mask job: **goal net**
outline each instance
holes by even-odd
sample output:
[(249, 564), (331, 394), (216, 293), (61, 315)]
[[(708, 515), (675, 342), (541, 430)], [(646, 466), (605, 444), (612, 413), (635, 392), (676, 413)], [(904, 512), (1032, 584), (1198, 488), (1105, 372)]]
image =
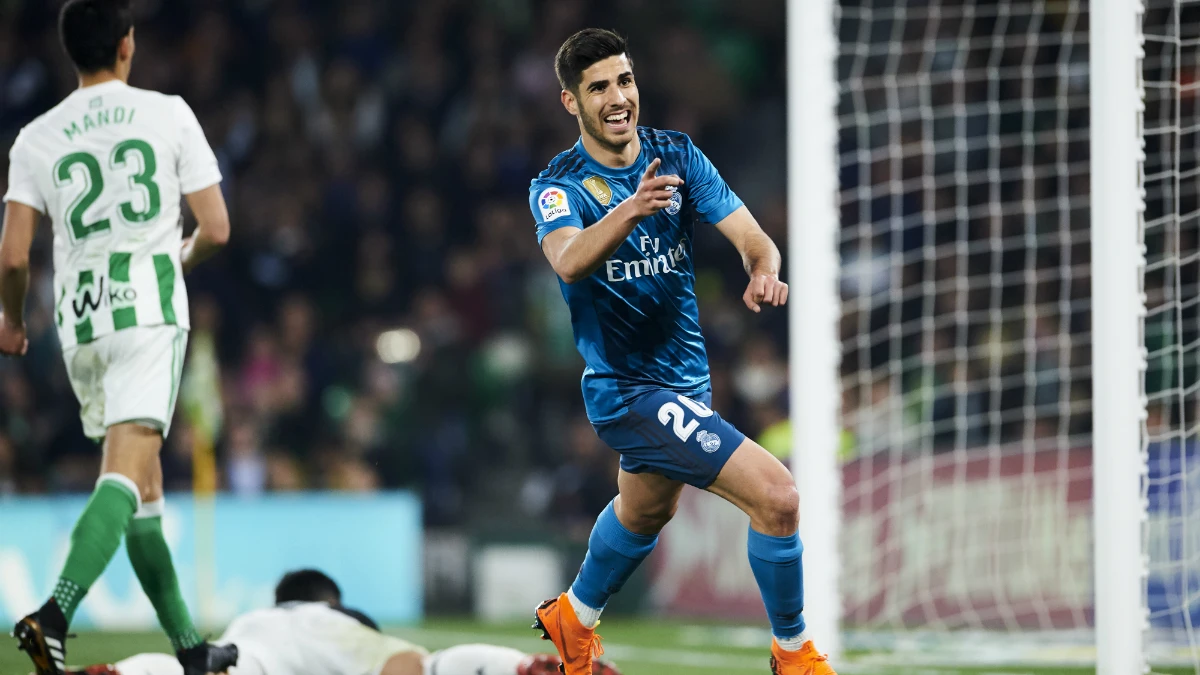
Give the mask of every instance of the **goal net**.
[[(838, 41), (842, 384), (842, 591), (847, 649), (910, 649), (934, 661), (1093, 662), (1093, 575), (1088, 3), (1080, 1), (841, 0), (836, 25)], [(1200, 4), (1152, 0), (1146, 14), (1146, 280), (1147, 416), (1144, 448), (1150, 469), (1143, 489), (1152, 515), (1145, 529), (1153, 657), (1159, 662), (1195, 663), (1195, 622), (1200, 621), (1200, 489), (1196, 436), (1200, 397), (1196, 357), (1200, 331), (1200, 206), (1197, 202), (1200, 69)]]
[(1200, 204), (1200, 109), (1196, 106), (1200, 85), (1200, 3), (1175, 0), (1148, 0), (1143, 20), (1144, 53), (1142, 72), (1145, 107), (1142, 126), (1146, 154), (1140, 176), (1146, 200), (1141, 228), (1146, 260), (1142, 278), (1146, 307), (1143, 336), (1147, 359), (1144, 388), (1147, 407), (1143, 437), (1149, 470), (1142, 490), (1150, 511), (1143, 544), (1148, 564), (1147, 603), (1151, 625), (1150, 646), (1151, 658), (1189, 663), (1200, 673), (1196, 628), (1200, 626), (1200, 455), (1197, 450), (1200, 403)]

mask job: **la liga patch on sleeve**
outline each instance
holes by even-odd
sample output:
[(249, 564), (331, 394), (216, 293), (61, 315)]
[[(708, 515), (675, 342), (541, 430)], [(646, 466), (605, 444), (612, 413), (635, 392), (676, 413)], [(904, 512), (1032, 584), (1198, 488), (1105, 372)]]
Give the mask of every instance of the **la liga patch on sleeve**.
[(552, 187), (546, 189), (541, 192), (538, 198), (538, 204), (544, 222), (550, 222), (560, 217), (570, 215), (571, 213), (566, 192), (560, 188)]

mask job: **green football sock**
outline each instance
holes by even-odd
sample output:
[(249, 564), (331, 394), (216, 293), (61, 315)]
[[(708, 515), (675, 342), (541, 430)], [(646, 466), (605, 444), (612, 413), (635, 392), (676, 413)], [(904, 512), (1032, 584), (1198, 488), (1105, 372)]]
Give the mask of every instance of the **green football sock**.
[(79, 605), (88, 590), (103, 572), (118, 548), (126, 528), (138, 506), (136, 487), (132, 480), (115, 474), (105, 474), (100, 479), (71, 535), (71, 547), (54, 592), (54, 597), (68, 623), (72, 620)]
[(146, 504), (145, 510), (150, 511), (153, 515), (141, 513), (130, 522), (126, 534), (126, 545), (131, 563), (143, 590), (154, 605), (160, 623), (176, 651), (191, 648), (203, 642), (193, 623), (181, 592), (169, 549), (163, 534), (161, 513), (162, 501)]

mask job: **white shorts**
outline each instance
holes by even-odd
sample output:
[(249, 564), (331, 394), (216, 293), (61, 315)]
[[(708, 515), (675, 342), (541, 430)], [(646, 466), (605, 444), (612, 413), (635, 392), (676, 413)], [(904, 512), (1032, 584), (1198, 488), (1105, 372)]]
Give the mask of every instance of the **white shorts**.
[(98, 440), (105, 436), (107, 428), (119, 423), (134, 422), (161, 431), (165, 439), (169, 430), (179, 388), (187, 342), (187, 331), (177, 326), (161, 325), (157, 326), (136, 326), (105, 335), (92, 342), (67, 348), (63, 353), (68, 376), (81, 408), (80, 414), (85, 435)]

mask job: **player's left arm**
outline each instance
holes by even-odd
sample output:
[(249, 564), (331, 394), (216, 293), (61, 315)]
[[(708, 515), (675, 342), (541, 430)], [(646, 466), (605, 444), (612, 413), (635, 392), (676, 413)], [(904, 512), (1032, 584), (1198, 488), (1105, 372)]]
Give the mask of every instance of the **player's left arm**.
[(10, 200), (6, 203), (3, 230), (0, 234), (0, 355), (13, 356), (23, 356), (28, 348), (24, 322), (24, 309), (29, 280), (29, 265), (30, 251), (40, 214), (33, 206)]
[(189, 206), (197, 220), (197, 228), (191, 236), (184, 240), (181, 251), (181, 265), (185, 274), (190, 273), (197, 265), (210, 257), (227, 244), (230, 234), (230, 222), (227, 206), (219, 185), (222, 178), (216, 156), (205, 138), (204, 131), (194, 113), (182, 98), (175, 97), (176, 119), (179, 124), (181, 154), (177, 166), (181, 189)]
[(750, 279), (743, 297), (746, 306), (757, 314), (764, 303), (779, 307), (787, 302), (788, 285), (779, 280), (781, 258), (778, 248), (762, 229), (742, 201), (730, 188), (707, 157), (685, 135), (688, 182), (691, 187), (690, 196), (698, 214), (704, 222), (713, 223), (724, 236), (737, 248)]
[(200, 263), (209, 258), (227, 244), (230, 234), (230, 225), (227, 207), (220, 185), (216, 184), (185, 196), (188, 204), (197, 219), (197, 227), (194, 233), (183, 241), (181, 252), (181, 265), (185, 273), (189, 273)]
[(777, 246), (762, 229), (746, 206), (742, 205), (716, 224), (717, 229), (734, 244), (741, 256), (744, 268), (751, 279), (742, 298), (749, 309), (757, 313), (761, 311), (761, 305), (781, 306), (787, 302), (788, 285), (779, 279), (781, 256)]

